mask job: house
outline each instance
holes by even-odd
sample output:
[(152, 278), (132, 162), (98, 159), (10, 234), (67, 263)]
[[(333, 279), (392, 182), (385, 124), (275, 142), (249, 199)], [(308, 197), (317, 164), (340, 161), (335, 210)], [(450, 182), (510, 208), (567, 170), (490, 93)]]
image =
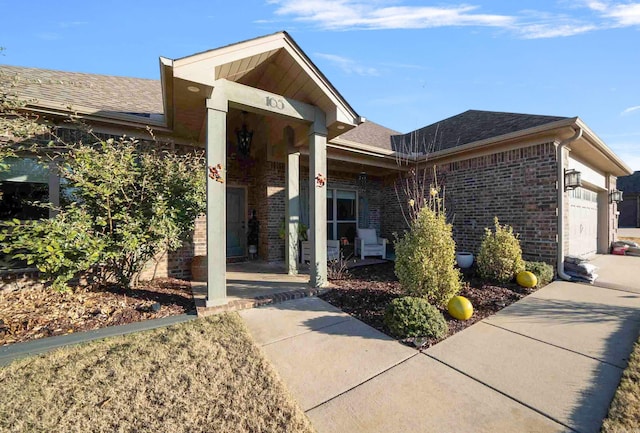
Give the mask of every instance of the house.
[(618, 188), (623, 194), (623, 201), (619, 205), (619, 226), (626, 228), (636, 228), (640, 227), (640, 171), (636, 171), (632, 174), (618, 178)]
[[(492, 226), (494, 215), (520, 233), (525, 259), (562, 263), (564, 254), (586, 255), (607, 251), (617, 231), (616, 204), (609, 199), (616, 186), (616, 178), (632, 172), (581, 119), (470, 110), (405, 135), (364, 119), (349, 104), (287, 33), (282, 32), (173, 60), (160, 58), (160, 81), (5, 66), (0, 66), (0, 84), (17, 75), (22, 78), (15, 90), (30, 101), (27, 109), (59, 120), (73, 111), (101, 134), (147, 137), (146, 127), (151, 127), (161, 144), (172, 149), (206, 149), (208, 167), (221, 165), (224, 184), (209, 178), (207, 192), (207, 216), (198, 219), (192, 243), (166, 257), (163, 272), (186, 278), (191, 257), (207, 253), (208, 307), (226, 303), (225, 264), (228, 258), (247, 257), (246, 222), (254, 210), (260, 226), (258, 255), (266, 261), (286, 260), (288, 273), (297, 273), (298, 222), (309, 226), (311, 249), (310, 284), (317, 287), (327, 282), (327, 240), (345, 238), (352, 243), (357, 227), (372, 227), (388, 239), (407, 228), (400, 208), (408, 204), (395, 187), (411, 166), (436, 167), (437, 176), (446, 186), (446, 205), (453, 215), (454, 236), (459, 249), (477, 252), (484, 228)], [(57, 178), (16, 169), (8, 187), (25, 192), (37, 189), (55, 202), (60, 187)]]

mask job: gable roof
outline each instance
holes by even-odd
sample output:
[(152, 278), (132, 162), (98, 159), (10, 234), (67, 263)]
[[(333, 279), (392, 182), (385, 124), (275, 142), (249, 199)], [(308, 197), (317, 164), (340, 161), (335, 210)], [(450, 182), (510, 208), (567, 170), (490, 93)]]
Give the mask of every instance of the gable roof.
[[(173, 60), (161, 57), (161, 72), (168, 124), (178, 130), (187, 129), (199, 129), (195, 127), (203, 122), (204, 114), (198, 118), (180, 115), (195, 105), (200, 106), (203, 98), (208, 97), (223, 80), (250, 87), (320, 108), (326, 115), (325, 123), (329, 138), (336, 137), (344, 130), (353, 128), (362, 122), (361, 118), (291, 37), (288, 33), (282, 31), (276, 33), (222, 47)], [(182, 91), (190, 86), (201, 90), (194, 90), (195, 95)], [(301, 128), (297, 135), (304, 136)]]
[(636, 171), (631, 175), (618, 177), (617, 182), (617, 189), (622, 191), (625, 193), (640, 193), (640, 171)]
[(429, 153), (453, 148), (470, 143), (481, 141), (563, 120), (570, 119), (566, 117), (512, 113), (473, 110), (469, 110), (403, 135), (392, 137), (392, 149), (405, 153)]
[(31, 100), (30, 105), (46, 108), (58, 108), (63, 109), (69, 107), (83, 113), (100, 113), (105, 116), (114, 115), (135, 116), (153, 119), (159, 119), (163, 113), (162, 94), (159, 80), (71, 72), (16, 66), (0, 65), (0, 87), (4, 89), (12, 88), (22, 99)]

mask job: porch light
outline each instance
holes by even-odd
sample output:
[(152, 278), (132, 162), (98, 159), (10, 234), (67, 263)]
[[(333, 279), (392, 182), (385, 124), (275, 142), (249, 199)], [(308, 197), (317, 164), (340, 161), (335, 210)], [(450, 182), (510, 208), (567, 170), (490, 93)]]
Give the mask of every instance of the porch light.
[(623, 201), (623, 192), (619, 190), (614, 190), (610, 192), (610, 202), (612, 203), (617, 202), (615, 203)]
[(247, 113), (244, 110), (242, 113), (243, 121), (241, 129), (236, 129), (237, 143), (239, 153), (245, 156), (248, 156), (250, 152), (250, 148), (253, 134), (253, 131), (248, 130), (247, 126), (245, 122), (245, 118)]
[(366, 191), (367, 187), (367, 180), (368, 182), (367, 174), (364, 172), (360, 172), (357, 179), (357, 183), (358, 187), (364, 191)]
[(575, 189), (582, 186), (581, 177), (581, 173), (573, 169), (566, 169), (564, 175), (564, 190), (566, 191)]

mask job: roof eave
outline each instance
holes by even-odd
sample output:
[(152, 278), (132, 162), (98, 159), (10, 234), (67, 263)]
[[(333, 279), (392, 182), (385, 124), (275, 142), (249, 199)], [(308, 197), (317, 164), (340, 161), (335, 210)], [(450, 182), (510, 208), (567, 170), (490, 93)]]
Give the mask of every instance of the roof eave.
[(460, 155), (460, 154), (471, 153), (477, 150), (498, 146), (505, 143), (512, 142), (526, 138), (550, 133), (554, 131), (573, 126), (578, 118), (574, 117), (552, 122), (542, 125), (517, 131), (510, 133), (473, 142), (447, 149), (430, 153), (418, 158), (418, 160), (430, 160)]
[(73, 116), (77, 118), (127, 126), (144, 128), (148, 126), (164, 131), (168, 130), (164, 121), (145, 118), (131, 114), (102, 111), (97, 111), (89, 107), (77, 106), (68, 107), (64, 104), (40, 99), (33, 103), (27, 104), (26, 108), (31, 112), (60, 117), (66, 117)]
[(613, 175), (618, 176), (624, 176), (633, 174), (633, 170), (612, 151), (586, 124), (582, 119), (576, 117), (576, 126), (580, 127), (583, 131), (583, 137), (587, 140), (589, 144), (601, 153), (612, 162), (620, 171), (610, 173)]
[(161, 56), (159, 59), (160, 66), (161, 84), (164, 114), (166, 126), (170, 129), (173, 129), (174, 118), (173, 105), (174, 107), (173, 98), (173, 60)]

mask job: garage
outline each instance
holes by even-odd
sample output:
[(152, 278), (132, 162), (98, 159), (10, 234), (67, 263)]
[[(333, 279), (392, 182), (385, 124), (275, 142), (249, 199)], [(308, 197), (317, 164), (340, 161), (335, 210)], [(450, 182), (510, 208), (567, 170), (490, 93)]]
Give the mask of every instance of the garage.
[(569, 255), (575, 256), (586, 257), (597, 253), (598, 246), (598, 192), (580, 187), (569, 192)]

